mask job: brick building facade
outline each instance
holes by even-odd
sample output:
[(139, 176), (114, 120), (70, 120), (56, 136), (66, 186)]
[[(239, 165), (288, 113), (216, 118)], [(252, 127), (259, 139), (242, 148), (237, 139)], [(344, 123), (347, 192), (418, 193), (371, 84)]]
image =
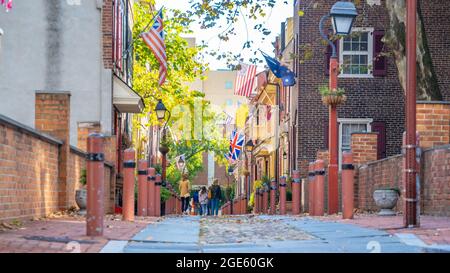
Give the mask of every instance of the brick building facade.
[[(336, 42), (342, 71), (339, 80), (339, 87), (345, 88), (348, 102), (338, 107), (340, 151), (350, 149), (349, 145), (352, 132), (378, 132), (378, 143), (377, 160), (401, 153), (402, 137), (405, 122), (404, 93), (399, 81), (397, 69), (393, 57), (380, 53), (390, 51), (383, 43), (382, 39), (389, 23), (388, 13), (383, 0), (378, 4), (369, 5), (366, 0), (357, 5), (359, 16), (354, 26), (354, 31), (350, 38)], [(302, 176), (306, 177), (308, 162), (315, 160), (317, 150), (328, 148), (328, 109), (322, 102), (317, 87), (328, 83), (328, 63), (331, 49), (325, 46), (319, 32), (319, 24), (321, 17), (328, 13), (335, 1), (321, 0), (312, 5), (302, 1), (295, 1), (295, 50), (303, 62), (297, 62), (294, 69), (298, 77), (298, 144), (297, 160)], [(450, 23), (448, 11), (444, 11), (440, 1), (421, 1), (421, 5), (430, 51), (442, 94), (445, 100), (449, 98), (450, 92), (448, 77), (450, 66), (445, 60), (449, 50), (444, 47), (448, 39), (445, 33), (446, 29), (436, 22), (441, 22), (445, 25)], [(304, 10), (304, 16), (298, 17), (298, 10)]]

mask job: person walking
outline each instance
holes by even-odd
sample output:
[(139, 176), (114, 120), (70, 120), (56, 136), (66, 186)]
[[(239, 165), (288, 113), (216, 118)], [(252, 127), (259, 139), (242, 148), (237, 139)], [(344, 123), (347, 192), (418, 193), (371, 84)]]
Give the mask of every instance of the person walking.
[(188, 180), (188, 176), (187, 174), (183, 174), (182, 177), (182, 179), (179, 184), (179, 188), (182, 204), (182, 212), (183, 214), (187, 213), (188, 208), (189, 206), (190, 192), (191, 184), (190, 186), (190, 181)]
[(198, 194), (199, 198), (200, 205), (201, 209), (200, 208), (201, 213), (200, 215), (202, 216), (207, 215), (208, 211), (207, 204), (208, 206), (208, 192), (206, 187), (204, 185), (199, 192)]
[(193, 209), (194, 207), (195, 214), (197, 214), (201, 215), (201, 206), (199, 202), (199, 192), (201, 191), (194, 191), (193, 196)]
[(212, 209), (211, 205), (212, 207), (211, 201), (212, 203), (212, 186), (209, 186), (207, 190), (208, 194), (207, 211), (207, 215), (212, 215)]
[(218, 216), (219, 204), (222, 198), (221, 189), (221, 188), (218, 183), (218, 179), (214, 179), (214, 180), (211, 191), (212, 195), (211, 206), (211, 211), (212, 215)]

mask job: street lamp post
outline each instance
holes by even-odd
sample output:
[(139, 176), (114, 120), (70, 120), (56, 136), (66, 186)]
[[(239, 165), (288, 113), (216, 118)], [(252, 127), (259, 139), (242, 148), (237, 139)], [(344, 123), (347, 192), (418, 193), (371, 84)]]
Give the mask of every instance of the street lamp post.
[(417, 172), (416, 159), (416, 81), (417, 83), (416, 74), (416, 63), (417, 59), (416, 52), (417, 25), (416, 24), (417, 0), (407, 0), (406, 21), (406, 57), (407, 61), (406, 82), (406, 140), (404, 150), (405, 148), (405, 165), (404, 186), (405, 184), (404, 223), (404, 227), (415, 227), (419, 225), (417, 214), (417, 199), (416, 176)]
[(168, 117), (164, 124), (163, 129), (163, 137), (161, 142), (160, 145), (159, 151), (161, 152), (162, 156), (162, 172), (161, 177), (163, 186), (167, 185), (166, 184), (166, 172), (167, 158), (167, 154), (169, 151), (169, 149), (166, 142), (166, 127), (171, 115), (170, 111), (166, 108), (162, 101), (163, 100), (159, 100), (156, 106), (155, 110), (158, 120), (161, 122), (165, 119), (166, 115), (166, 113), (168, 113)]
[[(337, 54), (337, 50), (335, 45), (325, 32), (325, 23), (327, 19), (331, 18), (334, 35), (350, 35), (354, 21), (357, 15), (357, 11), (355, 5), (351, 2), (347, 2), (339, 1), (333, 5), (329, 14), (325, 15), (320, 22), (320, 32), (322, 36), (329, 44), (332, 48), (332, 55), (330, 59), (330, 73), (329, 88), (331, 92), (336, 92), (338, 84), (339, 62)], [(338, 197), (338, 142), (337, 119), (337, 104), (330, 104), (329, 109), (329, 155), (328, 178), (328, 213), (333, 214), (338, 213), (339, 208)]]
[[(248, 167), (248, 155), (246, 154), (245, 166), (246, 170), (245, 177), (245, 195), (248, 201), (250, 192), (249, 189), (250, 183), (249, 178), (250, 180), (250, 171)], [(247, 153), (250, 153), (250, 164), (251, 162), (251, 154), (253, 150), (254, 146), (253, 141), (251, 140), (249, 140), (246, 144), (245, 148)]]

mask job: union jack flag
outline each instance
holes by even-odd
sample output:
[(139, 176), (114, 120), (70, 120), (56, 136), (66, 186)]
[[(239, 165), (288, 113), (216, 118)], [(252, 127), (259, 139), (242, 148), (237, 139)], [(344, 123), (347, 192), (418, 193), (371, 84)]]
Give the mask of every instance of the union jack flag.
[(235, 130), (232, 133), (230, 140), (230, 153), (231, 157), (233, 160), (237, 160), (239, 157), (244, 145), (244, 141), (245, 137), (244, 135), (239, 133)]
[(160, 10), (157, 15), (152, 27), (148, 32), (140, 34), (146, 44), (151, 49), (158, 61), (160, 65), (159, 78), (159, 85), (162, 86), (166, 80), (167, 74), (167, 62), (166, 49), (164, 37), (164, 28), (163, 21), (162, 10)]

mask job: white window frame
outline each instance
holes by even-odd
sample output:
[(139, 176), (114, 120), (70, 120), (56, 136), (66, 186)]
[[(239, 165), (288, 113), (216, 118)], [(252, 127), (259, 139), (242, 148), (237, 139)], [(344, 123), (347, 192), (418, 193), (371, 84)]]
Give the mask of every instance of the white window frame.
[(338, 159), (339, 170), (341, 170), (342, 154), (342, 125), (345, 124), (366, 124), (367, 126), (367, 133), (370, 133), (372, 130), (371, 124), (373, 123), (373, 119), (371, 118), (356, 118), (352, 119), (348, 118), (341, 118), (343, 119), (338, 119), (339, 129), (339, 135), (338, 139), (339, 143), (339, 161)]
[[(370, 27), (354, 27), (351, 32), (368, 32), (368, 60), (369, 74), (344, 74), (342, 71), (339, 75), (339, 78), (373, 78), (373, 54), (374, 56), (373, 47), (373, 38), (374, 28)], [(343, 38), (339, 40), (339, 64), (341, 65), (343, 64), (344, 48), (344, 40)], [(351, 51), (351, 54), (344, 54), (347, 55), (366, 55), (366, 51)]]

